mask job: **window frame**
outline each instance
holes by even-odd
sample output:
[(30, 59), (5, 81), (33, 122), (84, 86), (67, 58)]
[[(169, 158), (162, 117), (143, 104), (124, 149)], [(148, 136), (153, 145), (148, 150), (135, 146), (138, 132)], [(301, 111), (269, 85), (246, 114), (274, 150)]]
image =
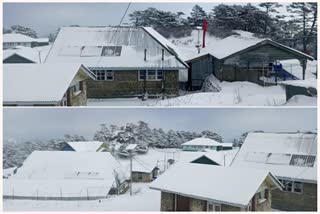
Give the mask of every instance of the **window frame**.
[[(222, 210), (222, 208), (221, 204), (218, 204), (211, 201), (207, 201), (207, 205), (206, 209), (207, 207), (206, 211), (209, 212), (221, 212)], [(212, 205), (213, 210), (209, 210), (209, 206)], [(219, 210), (216, 210), (216, 208), (219, 208)]]
[[(279, 179), (279, 180), (283, 185), (284, 186), (283, 191), (285, 192), (289, 192), (299, 194), (303, 194), (304, 187), (304, 183), (299, 181), (287, 180), (283, 179)], [(300, 185), (301, 185), (301, 192), (295, 191), (296, 188), (295, 188), (297, 184)]]
[[(95, 69), (90, 70), (95, 74), (96, 78), (95, 80), (98, 81), (114, 81), (114, 70), (98, 69), (97, 70)], [(104, 74), (102, 75), (104, 79), (99, 79), (98, 76), (99, 78), (98, 72), (103, 72)], [(112, 73), (111, 74), (112, 79), (108, 79), (108, 75), (106, 74), (110, 73), (108, 74)]]
[[(148, 70), (147, 69), (145, 70), (139, 70), (138, 73), (138, 81), (151, 81), (149, 82), (158, 81), (163, 81), (165, 78), (165, 71), (163, 70), (152, 69)], [(149, 76), (149, 72), (153, 72), (153, 71), (155, 72), (154, 77), (155, 75), (155, 79), (150, 79)], [(141, 73), (144, 72), (145, 72), (145, 79), (142, 79), (141, 77)], [(162, 79), (159, 78), (159, 76), (162, 76)], [(162, 75), (159, 75), (160, 74)]]

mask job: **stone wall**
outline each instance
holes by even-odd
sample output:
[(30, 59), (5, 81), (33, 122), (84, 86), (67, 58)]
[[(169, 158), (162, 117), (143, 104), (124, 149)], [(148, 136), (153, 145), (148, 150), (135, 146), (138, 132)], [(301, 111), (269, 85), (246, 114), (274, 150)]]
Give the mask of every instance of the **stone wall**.
[(160, 211), (174, 211), (174, 205), (175, 195), (171, 193), (167, 193), (162, 191), (161, 194), (161, 206)]
[(272, 193), (273, 198), (272, 199), (272, 208), (287, 211), (317, 211), (317, 184), (305, 183), (303, 185), (303, 193), (297, 193), (285, 192), (278, 190), (274, 190)]
[(86, 106), (87, 104), (87, 90), (86, 83), (87, 82), (83, 81), (81, 83), (80, 81), (81, 92), (74, 94), (76, 93), (71, 93), (69, 89), (68, 91), (69, 101), (69, 104), (67, 105), (74, 106)]
[(229, 205), (223, 204), (221, 206), (221, 211), (229, 211), (227, 212), (234, 211), (241, 211), (241, 208)]
[[(88, 98), (105, 98), (128, 97), (139, 96), (143, 94), (145, 87), (145, 89), (149, 95), (153, 95), (160, 94), (162, 89), (162, 81), (139, 81), (138, 77), (139, 71), (114, 71), (114, 81), (105, 81), (87, 80)], [(179, 91), (179, 86), (178, 71), (165, 71), (164, 74), (165, 78), (164, 82), (165, 94), (170, 96), (177, 96)]]
[(207, 209), (207, 202), (203, 200), (192, 198), (190, 198), (190, 211), (197, 211), (201, 212), (202, 211), (206, 211)]
[(132, 174), (133, 182), (151, 182), (152, 180), (152, 173), (135, 172), (134, 172)]

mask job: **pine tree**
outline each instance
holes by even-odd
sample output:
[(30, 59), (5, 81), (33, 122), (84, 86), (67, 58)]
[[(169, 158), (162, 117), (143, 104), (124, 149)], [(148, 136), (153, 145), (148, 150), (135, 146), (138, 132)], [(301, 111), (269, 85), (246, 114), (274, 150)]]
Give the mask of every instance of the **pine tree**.
[(10, 29), (12, 33), (22, 34), (28, 36), (32, 38), (37, 38), (37, 35), (36, 31), (28, 27), (26, 27), (19, 25), (12, 25)]
[(192, 26), (202, 26), (203, 21), (207, 19), (208, 15), (207, 14), (204, 10), (203, 8), (196, 4), (192, 9), (191, 14), (190, 12), (190, 17), (188, 17), (189, 22), (191, 23), (188, 23)]

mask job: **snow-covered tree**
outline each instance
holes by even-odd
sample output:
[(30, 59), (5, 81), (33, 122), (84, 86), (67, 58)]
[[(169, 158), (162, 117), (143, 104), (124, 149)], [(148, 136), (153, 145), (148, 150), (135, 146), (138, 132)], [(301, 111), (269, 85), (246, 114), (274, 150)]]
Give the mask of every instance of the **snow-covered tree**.
[(192, 9), (191, 14), (190, 12), (190, 17), (188, 17), (189, 23), (192, 26), (202, 26), (204, 20), (206, 20), (208, 16), (207, 14), (202, 7), (196, 4)]
[(36, 31), (28, 27), (23, 26), (19, 25), (14, 25), (10, 27), (11, 32), (14, 33), (22, 34), (28, 36), (32, 38), (37, 38), (37, 34)]

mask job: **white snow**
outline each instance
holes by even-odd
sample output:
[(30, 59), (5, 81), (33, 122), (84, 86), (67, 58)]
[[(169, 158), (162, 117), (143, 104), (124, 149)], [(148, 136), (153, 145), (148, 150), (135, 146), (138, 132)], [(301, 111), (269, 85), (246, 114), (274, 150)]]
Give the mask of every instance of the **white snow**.
[(43, 63), (51, 47), (51, 45), (47, 45), (47, 46), (34, 47), (34, 48), (22, 46), (18, 46), (13, 49), (7, 49), (3, 50), (3, 60), (4, 60), (10, 57), (15, 54), (27, 59), (35, 63)]
[(119, 195), (111, 196), (107, 199), (87, 201), (57, 201), (51, 200), (47, 201), (39, 200), (3, 200), (3, 206), (4, 210), (9, 211), (132, 211), (160, 211), (160, 192), (158, 191), (149, 189), (149, 183), (133, 183), (133, 196), (130, 196), (129, 192), (123, 195)]
[(24, 162), (22, 166), (18, 169), (16, 174), (5, 180), (4, 187), (4, 195), (7, 196), (48, 197), (99, 197), (108, 195), (109, 190), (115, 183), (115, 177), (117, 174), (122, 181), (125, 179), (124, 174), (121, 170), (121, 166), (113, 157), (109, 152), (77, 152), (55, 151), (34, 151)]
[(3, 42), (7, 43), (12, 42), (16, 43), (19, 42), (34, 42), (37, 40), (35, 39), (30, 37), (22, 34), (13, 33), (9, 33), (7, 34), (3, 34)]
[(317, 97), (311, 97), (303, 95), (295, 95), (289, 99), (285, 105), (286, 106), (317, 106)]
[(184, 143), (180, 145), (185, 146), (189, 145), (194, 146), (223, 146), (223, 144), (212, 139), (208, 138), (196, 138), (192, 140)]
[(13, 167), (9, 168), (3, 169), (3, 177), (6, 178), (7, 178), (13, 175), (15, 170), (18, 168), (16, 167)]
[[(291, 59), (293, 60), (284, 60), (280, 61), (284, 69), (288, 72), (295, 76), (301, 80), (303, 79), (303, 70), (299, 60), (295, 59)], [(308, 60), (307, 63), (305, 78), (305, 79), (316, 78), (315, 74), (317, 71), (317, 60), (313, 60), (313, 61)]]
[(316, 89), (317, 89), (317, 79), (313, 78), (309, 78), (311, 79), (299, 80), (290, 80), (281, 82), (281, 84), (286, 85), (299, 86), (297, 87), (311, 88), (309, 87)]
[[(180, 164), (172, 167), (153, 182), (151, 183), (150, 188), (166, 192), (176, 193), (191, 197), (205, 199), (215, 201), (220, 203), (243, 207), (247, 206), (252, 198), (266, 178), (272, 176), (267, 170), (255, 170), (247, 168), (238, 168), (224, 167), (205, 164), (199, 164), (188, 163), (184, 164)], [(279, 184), (273, 183), (278, 186)]]
[[(56, 63), (77, 62), (83, 64), (89, 68), (103, 68), (113, 70), (118, 70), (157, 69), (170, 69), (179, 70), (180, 74), (179, 77), (180, 81), (185, 81), (185, 77), (187, 74), (187, 66), (178, 56), (170, 52), (175, 52), (175, 50), (169, 51), (167, 50), (172, 48), (166, 40), (153, 30), (150, 28), (136, 28), (132, 27), (128, 28), (120, 27), (62, 27), (46, 60), (49, 63)], [(102, 56), (98, 53), (100, 49), (100, 46), (117, 46), (121, 47), (121, 52), (119, 56)], [(144, 60), (144, 50), (147, 49), (146, 60)], [(162, 50), (164, 50), (164, 58), (162, 61)]]
[(275, 106), (282, 105), (286, 103), (286, 99), (285, 90), (280, 85), (276, 86), (263, 87), (253, 83), (247, 82), (222, 82), (220, 85), (222, 89), (220, 92), (209, 92), (195, 93), (170, 99), (163, 100), (159, 101), (154, 104), (156, 106)]
[(104, 142), (96, 141), (78, 141), (76, 142), (67, 142), (67, 144), (71, 147), (77, 152), (97, 152), (99, 148), (100, 148), (103, 143)]
[(231, 166), (239, 167), (250, 167), (258, 169), (263, 169), (270, 170), (275, 176), (285, 178), (303, 180), (310, 182), (317, 182), (317, 162), (314, 163), (313, 167), (307, 166), (297, 166), (289, 164), (289, 156), (296, 155), (310, 155), (317, 156), (317, 134), (295, 133), (249, 133), (242, 146), (235, 158)]
[(27, 64), (3, 64), (3, 77), (4, 81), (3, 92), (3, 99), (4, 103), (42, 103), (46, 102), (55, 104), (61, 100), (67, 90), (72, 84), (74, 77), (80, 72), (85, 74), (86, 78), (94, 78), (91, 73), (80, 64), (75, 63), (61, 64), (52, 64), (48, 63), (40, 64), (34, 64), (31, 63)]

